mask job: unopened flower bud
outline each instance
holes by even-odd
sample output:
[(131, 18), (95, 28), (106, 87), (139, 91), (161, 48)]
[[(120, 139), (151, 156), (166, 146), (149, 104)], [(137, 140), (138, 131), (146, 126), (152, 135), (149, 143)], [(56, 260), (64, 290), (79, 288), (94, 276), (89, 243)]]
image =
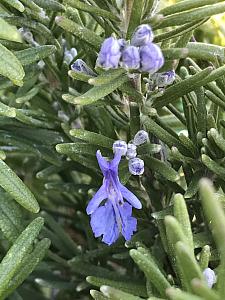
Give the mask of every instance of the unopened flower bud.
[(138, 158), (133, 158), (131, 159), (130, 159), (128, 164), (129, 170), (129, 172), (133, 175), (142, 175), (144, 172), (144, 161), (142, 159)]
[(128, 143), (127, 148), (126, 158), (127, 157), (129, 159), (135, 158), (137, 154), (136, 147), (137, 149), (136, 145), (135, 145), (132, 143)]
[(117, 153), (120, 152), (122, 156), (125, 156), (127, 152), (127, 144), (126, 142), (121, 140), (118, 140), (114, 142), (113, 145), (113, 153)]
[(69, 53), (71, 52), (67, 51), (64, 53), (64, 60), (68, 65), (72, 62), (73, 58), (73, 56)]
[(134, 143), (136, 146), (140, 145), (144, 143), (148, 140), (148, 134), (145, 130), (141, 130), (137, 132), (134, 137)]
[(120, 42), (116, 39), (113, 37), (109, 37), (111, 38), (107, 38), (103, 43), (100, 50), (97, 61), (97, 65), (107, 69), (113, 68), (117, 68), (119, 64), (119, 62), (121, 55), (121, 42)]
[(69, 49), (71, 50), (66, 50), (64, 53), (64, 59), (67, 64), (70, 64), (76, 56), (77, 54), (77, 50), (74, 48)]
[(131, 69), (138, 69), (140, 66), (140, 59), (139, 48), (134, 46), (129, 46), (125, 48), (125, 49), (122, 53), (122, 65), (124, 68)]
[(164, 87), (169, 85), (173, 83), (175, 79), (175, 74), (174, 70), (171, 70), (166, 72), (160, 73), (158, 73), (154, 74), (154, 78), (153, 79), (155, 80), (155, 84), (159, 87)]
[(203, 275), (207, 284), (208, 287), (211, 288), (212, 288), (212, 287), (216, 282), (216, 276), (214, 271), (210, 268), (206, 268), (203, 272)]
[(89, 68), (85, 62), (81, 59), (77, 59), (71, 66), (71, 70), (73, 70), (73, 71), (82, 73), (92, 76), (96, 76), (96, 73), (93, 72), (91, 68)]
[(156, 72), (163, 66), (164, 62), (164, 58), (161, 50), (159, 46), (153, 43), (148, 43), (147, 45), (143, 46), (140, 47), (140, 51), (141, 65), (140, 70), (144, 72), (149, 72), (147, 73), (153, 74)]
[(131, 39), (131, 45), (136, 46), (142, 46), (153, 41), (154, 35), (150, 26), (146, 24), (141, 24), (143, 25), (138, 26), (134, 32)]
[(24, 40), (31, 44), (35, 46), (39, 46), (39, 44), (34, 40), (32, 32), (27, 29), (28, 28), (21, 27), (19, 30), (19, 31), (21, 34)]

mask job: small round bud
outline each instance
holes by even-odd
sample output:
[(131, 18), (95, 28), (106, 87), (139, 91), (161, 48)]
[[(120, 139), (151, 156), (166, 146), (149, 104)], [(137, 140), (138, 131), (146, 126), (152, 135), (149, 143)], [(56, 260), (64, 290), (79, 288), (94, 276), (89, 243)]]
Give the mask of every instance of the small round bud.
[(212, 288), (212, 286), (216, 283), (217, 279), (214, 271), (210, 268), (206, 268), (203, 272), (203, 275), (207, 284), (208, 287), (211, 288)]
[(73, 58), (74, 58), (70, 52), (71, 51), (66, 51), (64, 54), (64, 60), (68, 65), (72, 62)]
[(137, 154), (136, 147), (137, 149), (136, 145), (135, 145), (132, 143), (128, 143), (127, 148), (126, 158), (127, 157), (129, 159), (135, 158)]
[(71, 50), (65, 50), (64, 55), (64, 61), (68, 64), (70, 64), (77, 55), (77, 50), (74, 48), (69, 49)]
[(144, 172), (144, 161), (142, 159), (138, 158), (132, 158), (134, 159), (130, 159), (128, 164), (129, 170), (129, 172), (133, 175), (142, 175)]
[(120, 152), (122, 156), (125, 156), (127, 152), (127, 144), (126, 142), (121, 140), (118, 140), (114, 142), (113, 145), (113, 152), (116, 153)]
[(138, 131), (134, 137), (134, 143), (136, 146), (140, 145), (144, 143), (148, 140), (148, 134), (145, 130), (142, 130)]

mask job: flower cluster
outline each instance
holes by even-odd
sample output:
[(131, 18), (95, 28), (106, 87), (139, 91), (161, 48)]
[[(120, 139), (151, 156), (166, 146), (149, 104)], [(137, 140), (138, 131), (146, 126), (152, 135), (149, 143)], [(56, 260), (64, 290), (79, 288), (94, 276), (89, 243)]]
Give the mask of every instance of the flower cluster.
[(124, 141), (119, 140), (114, 142), (113, 147), (113, 152), (115, 153), (120, 152), (122, 156), (126, 156), (126, 157), (129, 161), (128, 165), (129, 167), (129, 172), (133, 175), (142, 175), (144, 172), (144, 161), (141, 159), (136, 157), (137, 155), (137, 146), (138, 146), (144, 143), (148, 140), (148, 133), (143, 130), (139, 130), (135, 135), (133, 141), (129, 142), (128, 144)]
[(126, 69), (134, 69), (143, 72), (147, 72), (153, 74), (159, 70), (163, 66), (164, 62), (164, 58), (160, 47), (153, 42), (154, 35), (150, 26), (146, 24), (144, 24), (137, 27), (133, 34), (131, 39), (130, 44), (123, 39), (117, 39), (113, 37), (110, 37), (105, 40), (102, 45), (97, 59), (97, 65), (106, 69), (115, 68), (121, 66)]

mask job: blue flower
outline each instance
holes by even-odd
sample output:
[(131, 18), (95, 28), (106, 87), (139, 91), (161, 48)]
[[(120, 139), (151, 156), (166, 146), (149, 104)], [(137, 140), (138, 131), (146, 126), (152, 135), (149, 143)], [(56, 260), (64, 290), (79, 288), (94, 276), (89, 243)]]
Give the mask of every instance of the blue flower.
[(148, 43), (147, 45), (143, 46), (140, 47), (141, 69), (140, 67), (140, 69), (141, 71), (151, 73), (149, 74), (153, 74), (156, 72), (163, 66), (164, 62), (164, 58), (161, 50), (159, 46), (153, 43)]
[[(86, 210), (88, 215), (91, 215), (91, 226), (94, 233), (95, 237), (99, 237), (103, 235), (102, 241), (107, 244), (110, 245), (116, 241), (121, 233), (126, 240), (130, 240), (137, 227), (137, 220), (132, 215), (132, 206), (140, 210), (142, 206), (141, 203), (136, 196), (120, 183), (118, 175), (118, 168), (121, 158), (121, 153), (118, 151), (115, 155), (113, 161), (107, 161), (102, 156), (100, 151), (98, 149), (96, 156), (101, 170), (104, 176), (103, 183), (89, 203)], [(104, 199), (106, 200), (104, 204), (100, 206)]]
[(143, 24), (139, 26), (138, 26), (134, 32), (131, 39), (131, 45), (136, 46), (141, 46), (145, 45), (150, 42), (152, 42), (154, 37), (151, 27), (147, 24)]
[(134, 46), (127, 46), (123, 52), (122, 55), (122, 65), (124, 68), (131, 69), (138, 69), (140, 66), (140, 59), (139, 48)]
[(119, 62), (121, 55), (121, 47), (124, 47), (124, 41), (115, 39), (114, 37), (110, 37), (106, 39), (105, 40), (102, 45), (99, 53), (97, 61), (97, 65), (98, 65), (106, 69), (115, 68), (117, 68), (119, 64)]
[(88, 67), (86, 63), (81, 59), (77, 59), (71, 66), (71, 69), (76, 72), (81, 73), (82, 73), (92, 76), (96, 76), (96, 72), (95, 74), (90, 67)]
[(175, 78), (175, 74), (176, 75), (174, 70), (169, 70), (169, 71), (161, 73), (156, 73), (153, 75), (153, 79), (154, 79), (157, 86), (162, 88), (166, 86), (170, 85), (174, 82)]

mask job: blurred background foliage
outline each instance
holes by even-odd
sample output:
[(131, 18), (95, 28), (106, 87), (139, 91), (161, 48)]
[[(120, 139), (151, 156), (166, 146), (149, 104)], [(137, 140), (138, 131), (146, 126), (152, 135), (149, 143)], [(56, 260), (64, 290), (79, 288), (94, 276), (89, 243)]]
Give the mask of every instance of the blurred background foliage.
[[(196, 41), (210, 43), (218, 45), (225, 46), (225, 16), (222, 12), (222, 14), (217, 15), (210, 18), (206, 23), (201, 26), (199, 26), (197, 30), (195, 32)], [(174, 4), (178, 2), (180, 2), (180, 0), (162, 0), (160, 4), (161, 7), (165, 7), (165, 6)]]

